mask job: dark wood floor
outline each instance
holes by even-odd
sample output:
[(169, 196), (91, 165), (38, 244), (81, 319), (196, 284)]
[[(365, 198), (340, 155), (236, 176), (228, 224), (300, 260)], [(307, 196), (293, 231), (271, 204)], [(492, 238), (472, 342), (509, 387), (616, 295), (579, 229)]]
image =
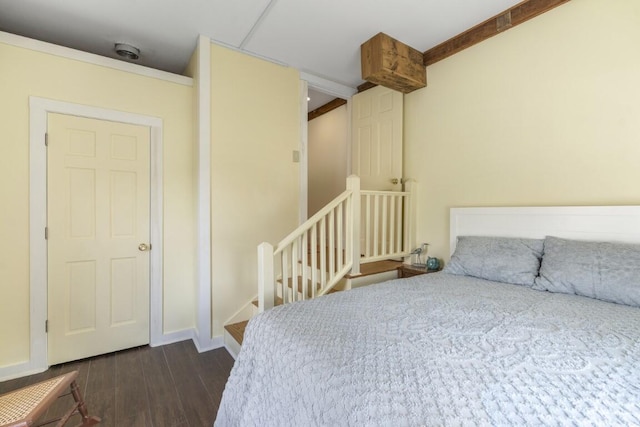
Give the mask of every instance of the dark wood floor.
[[(226, 381), (234, 362), (232, 358), (224, 348), (210, 351), (199, 354), (191, 341), (184, 342), (153, 348), (146, 346), (52, 367), (44, 373), (7, 381), (0, 383), (0, 394), (74, 370), (79, 370), (78, 384), (86, 400), (90, 415), (102, 417), (101, 427), (114, 427), (205, 426), (212, 427)], [(47, 418), (61, 415), (72, 403), (71, 397), (67, 396), (58, 400), (50, 409)], [(74, 425), (80, 417), (75, 416), (69, 424)]]

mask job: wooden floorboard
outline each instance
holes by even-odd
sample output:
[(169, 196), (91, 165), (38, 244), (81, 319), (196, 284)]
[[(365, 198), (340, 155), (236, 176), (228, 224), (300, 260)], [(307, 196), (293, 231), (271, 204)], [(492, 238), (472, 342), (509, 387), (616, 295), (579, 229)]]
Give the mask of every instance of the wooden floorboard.
[(92, 358), (89, 364), (89, 373), (86, 384), (84, 398), (93, 405), (89, 408), (98, 415), (102, 420), (100, 426), (107, 427), (115, 427), (115, 414), (116, 378), (116, 356), (113, 352), (112, 354), (105, 355)]
[(217, 412), (226, 380), (223, 376), (213, 375), (214, 371), (230, 372), (235, 362), (228, 352), (208, 352), (197, 358), (198, 367), (203, 384), (209, 394), (213, 400), (215, 412)]
[(151, 349), (142, 355), (142, 365), (145, 378), (146, 388), (146, 392), (148, 397), (151, 423), (155, 426), (166, 425), (185, 425), (187, 421), (181, 401), (175, 397), (176, 389), (163, 349), (160, 347)]
[(105, 427), (117, 427), (116, 421), (115, 400), (116, 390), (114, 386), (113, 388), (103, 389), (88, 389), (84, 396), (91, 414), (101, 418), (101, 422), (98, 426)]
[(183, 342), (169, 349), (165, 352), (169, 369), (173, 377), (178, 396), (189, 424), (187, 425), (200, 425), (205, 426), (210, 420), (214, 419), (217, 409), (212, 396), (210, 396), (201, 378), (201, 370), (195, 360), (197, 356), (197, 352), (191, 343)]
[(115, 404), (115, 420), (122, 420), (127, 419), (136, 421), (136, 423), (141, 423), (144, 419), (144, 425), (148, 425), (147, 421), (149, 409), (149, 405), (145, 385), (145, 380), (143, 372), (139, 349), (135, 349), (130, 351), (116, 354), (116, 373)]
[[(0, 383), (1, 394), (75, 370), (79, 371), (78, 384), (85, 398), (90, 414), (103, 418), (100, 427), (189, 427), (212, 426), (215, 418), (227, 379), (234, 363), (233, 359), (225, 349), (219, 349), (199, 354), (190, 340), (165, 346), (153, 348), (146, 346), (65, 364), (54, 366), (42, 373)], [(68, 395), (52, 405), (46, 417), (51, 417), (61, 414), (72, 405)], [(68, 425), (76, 425), (79, 421), (79, 417), (74, 415)]]

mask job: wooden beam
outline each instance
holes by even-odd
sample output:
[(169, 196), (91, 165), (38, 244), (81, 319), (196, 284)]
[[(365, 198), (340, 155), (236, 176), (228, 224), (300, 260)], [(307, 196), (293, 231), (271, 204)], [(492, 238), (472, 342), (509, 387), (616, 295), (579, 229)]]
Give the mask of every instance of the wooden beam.
[(526, 0), (464, 32), (424, 52), (423, 58), (425, 66), (433, 64), (452, 55), (487, 39), (501, 32), (514, 27), (552, 9), (565, 3), (571, 0)]
[(362, 85), (357, 86), (358, 93), (360, 93), (372, 88), (378, 86), (377, 84), (367, 81), (361, 84)]
[(426, 86), (426, 69), (423, 63), (423, 53), (384, 33), (380, 32), (361, 45), (361, 73), (363, 79), (403, 93), (408, 93)]
[(312, 120), (337, 108), (347, 103), (346, 99), (337, 98), (323, 105), (308, 113), (308, 121)]

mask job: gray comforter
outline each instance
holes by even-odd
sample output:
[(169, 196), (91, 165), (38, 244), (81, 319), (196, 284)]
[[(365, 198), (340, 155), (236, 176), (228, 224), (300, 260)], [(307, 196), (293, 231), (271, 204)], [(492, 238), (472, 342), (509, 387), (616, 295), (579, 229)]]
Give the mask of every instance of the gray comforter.
[(379, 426), (512, 425), (640, 425), (640, 309), (577, 296), (536, 291), (525, 287), (439, 273), (392, 281), (276, 308), (252, 319), (248, 327), (243, 346), (224, 391), (215, 426)]

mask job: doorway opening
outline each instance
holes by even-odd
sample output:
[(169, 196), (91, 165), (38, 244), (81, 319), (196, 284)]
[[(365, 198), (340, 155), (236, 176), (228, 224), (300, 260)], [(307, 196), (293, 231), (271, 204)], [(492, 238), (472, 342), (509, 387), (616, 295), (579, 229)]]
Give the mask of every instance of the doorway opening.
[(349, 108), (347, 100), (314, 88), (308, 88), (307, 119), (307, 213), (309, 218), (345, 190), (345, 184), (350, 168), (350, 131)]

